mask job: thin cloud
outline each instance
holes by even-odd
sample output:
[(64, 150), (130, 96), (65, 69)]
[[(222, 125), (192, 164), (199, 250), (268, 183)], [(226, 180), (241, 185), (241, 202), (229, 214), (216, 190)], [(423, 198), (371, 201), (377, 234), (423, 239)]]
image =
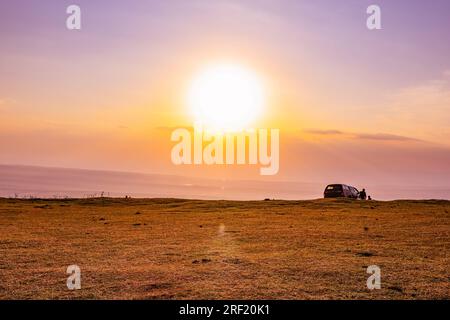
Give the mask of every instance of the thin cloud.
[(421, 138), (428, 139), (436, 141), (449, 143), (450, 135), (449, 122), (450, 124), (450, 70), (446, 70), (439, 79), (431, 80), (415, 86), (405, 88), (400, 90), (391, 96), (386, 110), (383, 114), (377, 115), (384, 126), (394, 128), (409, 135), (414, 131), (422, 134)]
[(189, 130), (190, 128), (191, 130), (191, 128), (184, 126), (177, 127), (173, 126), (159, 126), (155, 128), (156, 130), (167, 133), (169, 132), (173, 132), (175, 130), (179, 128), (185, 128)]
[(8, 98), (0, 98), (0, 109), (4, 109), (8, 107), (16, 104), (18, 102), (14, 99)]
[(422, 140), (411, 137), (385, 133), (377, 133), (373, 134), (367, 133), (358, 133), (346, 132), (338, 130), (330, 129), (326, 130), (316, 129), (308, 129), (303, 132), (314, 135), (327, 136), (336, 136), (345, 137), (349, 139), (367, 140), (386, 141), (415, 141), (417, 142)]
[(420, 140), (415, 138), (397, 135), (389, 134), (378, 133), (376, 134), (354, 134), (354, 138), (368, 140), (391, 141), (422, 141)]
[(307, 129), (309, 130), (304, 130), (305, 134), (306, 133), (317, 135), (344, 135), (345, 133), (339, 130), (329, 130), (311, 129)]

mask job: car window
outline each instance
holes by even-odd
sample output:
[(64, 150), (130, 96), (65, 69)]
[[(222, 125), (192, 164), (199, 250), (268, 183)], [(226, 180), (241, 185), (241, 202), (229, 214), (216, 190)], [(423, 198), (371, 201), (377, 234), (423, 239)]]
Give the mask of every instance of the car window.
[(334, 185), (329, 185), (326, 187), (326, 191), (334, 192), (338, 192), (342, 191), (343, 186), (338, 184), (332, 184)]

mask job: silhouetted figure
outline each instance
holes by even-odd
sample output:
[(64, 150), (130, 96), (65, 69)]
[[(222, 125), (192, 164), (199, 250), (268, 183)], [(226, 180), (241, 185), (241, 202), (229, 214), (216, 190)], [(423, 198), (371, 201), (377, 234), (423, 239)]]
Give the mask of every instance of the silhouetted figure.
[(372, 200), (371, 196), (369, 194), (368, 199), (368, 200)]
[(359, 195), (361, 200), (366, 200), (366, 196), (367, 197), (365, 189), (363, 187), (362, 191), (360, 191)]

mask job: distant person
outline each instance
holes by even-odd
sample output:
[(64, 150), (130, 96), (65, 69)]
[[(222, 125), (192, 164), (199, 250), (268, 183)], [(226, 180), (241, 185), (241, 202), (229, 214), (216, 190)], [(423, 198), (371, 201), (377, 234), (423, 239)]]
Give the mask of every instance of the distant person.
[(369, 194), (368, 199), (368, 200), (372, 200), (371, 196)]
[(365, 189), (363, 187), (362, 191), (360, 191), (359, 195), (361, 200), (366, 200), (366, 196), (367, 197)]

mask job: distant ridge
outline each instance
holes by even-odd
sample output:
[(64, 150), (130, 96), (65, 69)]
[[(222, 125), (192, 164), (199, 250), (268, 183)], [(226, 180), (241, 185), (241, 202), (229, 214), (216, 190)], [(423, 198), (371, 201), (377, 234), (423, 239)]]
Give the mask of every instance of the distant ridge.
[[(249, 200), (274, 199), (310, 199), (321, 198), (326, 183), (252, 181), (248, 180), (226, 180), (199, 178), (173, 175), (136, 173), (128, 172), (49, 167), (17, 165), (0, 165), (0, 197), (34, 197), (57, 198), (65, 197), (74, 198), (81, 198), (104, 195), (114, 197), (143, 197), (203, 199)], [(384, 200), (401, 199), (450, 199), (450, 188), (438, 187), (434, 188), (417, 186), (379, 186), (369, 184), (365, 186), (374, 199)]]
[(100, 196), (103, 192), (103, 196), (122, 197), (127, 196), (138, 197), (168, 197), (210, 199), (256, 200), (268, 198), (298, 199), (302, 194), (302, 198), (317, 198), (321, 196), (322, 185), (317, 184), (282, 182), (242, 181), (234, 180), (226, 181), (215, 179), (198, 178), (170, 175), (136, 173), (113, 171), (92, 170), (18, 165), (0, 165), (0, 197), (30, 197), (81, 197)]

